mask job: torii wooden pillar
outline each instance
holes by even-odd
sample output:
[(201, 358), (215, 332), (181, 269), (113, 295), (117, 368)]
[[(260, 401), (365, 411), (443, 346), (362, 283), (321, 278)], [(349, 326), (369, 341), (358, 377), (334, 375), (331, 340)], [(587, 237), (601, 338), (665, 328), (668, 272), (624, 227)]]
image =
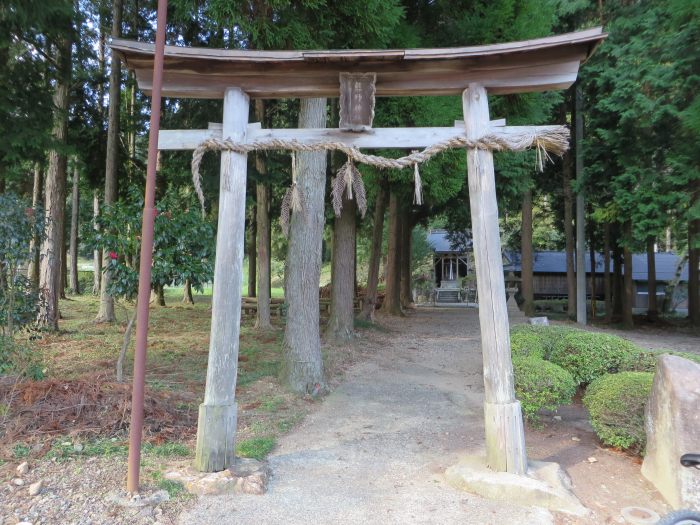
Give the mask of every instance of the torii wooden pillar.
[[(493, 157), (492, 151), (471, 149), (467, 152), (468, 170), (468, 181), (474, 254), (475, 258), (484, 377), (485, 397), (484, 409), (487, 457), (487, 463), (493, 470), (522, 474), (527, 470), (527, 463), (522, 415), (520, 404), (515, 398), (504, 275), (503, 271)], [(474, 139), (483, 135), (489, 127), (489, 114), (487, 93), (484, 87), (478, 84), (471, 84), (462, 96), (465, 126), (468, 138)]]
[[(245, 210), (247, 167), (247, 155), (223, 151), (221, 160), (218, 227), (213, 287), (211, 331), (204, 402), (200, 405), (199, 412), (195, 463), (198, 470), (208, 472), (219, 471), (233, 465), (235, 457), (235, 439), (237, 420), (237, 406), (235, 399), (240, 332), (242, 268), (244, 253)], [(223, 135), (237, 141), (245, 142), (249, 110), (249, 96), (238, 88), (228, 88), (224, 94)]]

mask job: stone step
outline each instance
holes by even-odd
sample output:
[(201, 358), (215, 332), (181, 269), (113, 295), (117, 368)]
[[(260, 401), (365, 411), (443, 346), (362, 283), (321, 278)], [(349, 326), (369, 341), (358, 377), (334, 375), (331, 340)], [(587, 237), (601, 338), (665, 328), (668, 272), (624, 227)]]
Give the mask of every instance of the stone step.
[(442, 290), (437, 294), (436, 298), (436, 302), (443, 303), (456, 303), (460, 302), (459, 299), (459, 291), (457, 290), (452, 291)]

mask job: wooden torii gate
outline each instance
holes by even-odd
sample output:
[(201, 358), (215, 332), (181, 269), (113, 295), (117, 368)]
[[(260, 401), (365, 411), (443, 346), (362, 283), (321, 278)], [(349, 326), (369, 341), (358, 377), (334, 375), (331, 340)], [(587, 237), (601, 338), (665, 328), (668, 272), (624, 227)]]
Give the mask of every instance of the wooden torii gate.
[[(601, 28), (520, 42), (461, 48), (392, 50), (302, 51), (257, 51), (208, 49), (165, 46), (162, 96), (224, 99), (223, 123), (206, 130), (160, 131), (159, 150), (195, 149), (206, 139), (223, 138), (242, 145), (273, 139), (309, 144), (332, 140), (354, 148), (423, 148), (456, 136), (476, 141), (486, 136), (507, 138), (510, 134), (545, 133), (553, 127), (511, 127), (489, 120), (488, 94), (506, 94), (568, 88), (576, 79), (579, 67), (605, 37)], [(515, 399), (492, 150), (468, 147), (468, 179), (477, 280), (484, 373), (487, 465), (497, 471), (525, 474), (527, 467), (521, 407)], [(204, 403), (200, 404), (195, 465), (200, 471), (210, 472), (223, 470), (234, 464), (237, 411), (235, 392), (239, 344), (247, 154), (229, 150), (222, 153), (210, 346)], [(248, 124), (250, 98), (337, 97), (346, 91), (340, 104), (352, 107), (341, 119), (341, 129), (262, 129), (259, 124)], [(371, 128), (374, 96), (458, 95), (462, 95), (464, 121), (444, 128)], [(114, 38), (109, 45), (135, 73), (140, 88), (149, 93), (153, 85), (154, 45)]]

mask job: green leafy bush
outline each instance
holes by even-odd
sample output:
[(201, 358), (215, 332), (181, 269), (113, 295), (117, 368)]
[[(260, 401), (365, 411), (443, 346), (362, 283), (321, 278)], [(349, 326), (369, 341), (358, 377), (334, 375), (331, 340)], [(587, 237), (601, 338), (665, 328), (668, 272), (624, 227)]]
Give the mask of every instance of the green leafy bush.
[(516, 325), (511, 329), (511, 345), (513, 356), (526, 356), (530, 355), (537, 356), (544, 359), (548, 359), (559, 342), (565, 335), (580, 330), (564, 326), (546, 326), (522, 324)]
[(610, 446), (641, 452), (644, 448), (646, 441), (644, 422), (644, 412), (652, 386), (653, 374), (648, 372), (622, 372), (614, 374), (607, 374), (598, 378), (589, 385), (583, 400), (584, 404), (589, 412), (592, 426), (601, 441)]
[(41, 355), (37, 349), (30, 347), (25, 344), (20, 344), (10, 337), (0, 335), (0, 376), (8, 374), (12, 374), (21, 376), (35, 380), (39, 380), (45, 378), (45, 370)]
[(545, 354), (543, 337), (540, 330), (539, 331), (535, 325), (515, 325), (511, 330), (511, 350), (513, 358), (538, 357), (536, 358), (545, 359)]
[(513, 362), (516, 398), (520, 401), (525, 418), (532, 423), (537, 423), (539, 419), (539, 411), (543, 409), (554, 410), (560, 406), (571, 403), (577, 386), (571, 374), (557, 365), (534, 356), (528, 357), (514, 357)]
[(617, 336), (580, 330), (570, 330), (556, 341), (549, 358), (554, 363), (569, 371), (578, 384), (587, 384), (607, 373), (613, 373), (623, 370), (634, 362), (634, 358), (639, 355), (640, 349), (633, 343)]
[(38, 244), (42, 238), (44, 221), (42, 211), (31, 207), (29, 202), (12, 193), (0, 193), (0, 334), (11, 337), (16, 331), (25, 327), (35, 320), (39, 305), (37, 292), (30, 281), (24, 275), (24, 265), (28, 263), (30, 255), (30, 245), (33, 239)]

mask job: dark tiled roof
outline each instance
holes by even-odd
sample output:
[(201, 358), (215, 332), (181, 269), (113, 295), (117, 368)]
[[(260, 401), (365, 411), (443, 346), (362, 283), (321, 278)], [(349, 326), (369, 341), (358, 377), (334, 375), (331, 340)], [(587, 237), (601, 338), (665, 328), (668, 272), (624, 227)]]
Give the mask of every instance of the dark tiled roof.
[[(566, 273), (566, 253), (561, 251), (539, 251), (534, 253), (534, 273)], [(656, 278), (660, 281), (669, 281), (674, 278), (679, 259), (675, 253), (665, 252), (659, 252), (655, 254), (656, 272)], [(428, 240), (436, 253), (453, 253), (462, 251), (451, 242), (447, 230), (432, 230), (428, 235)], [(633, 254), (633, 279), (637, 281), (647, 281), (648, 270), (646, 253)], [(521, 253), (512, 251), (504, 252), (505, 258), (504, 271), (521, 272)], [(604, 258), (602, 254), (596, 253), (595, 273), (603, 273)], [(683, 268), (681, 276), (682, 281), (688, 281), (688, 263), (686, 262)], [(587, 251), (585, 258), (585, 265), (587, 274), (591, 271), (590, 257)], [(465, 232), (461, 237), (465, 238), (469, 235)], [(471, 241), (467, 240), (468, 246), (471, 247)], [(611, 271), (614, 266), (611, 262)]]
[(427, 238), (429, 243), (436, 253), (464, 253), (464, 248), (463, 243), (466, 243), (467, 248), (471, 248), (472, 245), (470, 236), (468, 232), (449, 234), (447, 230), (439, 229), (429, 231)]

